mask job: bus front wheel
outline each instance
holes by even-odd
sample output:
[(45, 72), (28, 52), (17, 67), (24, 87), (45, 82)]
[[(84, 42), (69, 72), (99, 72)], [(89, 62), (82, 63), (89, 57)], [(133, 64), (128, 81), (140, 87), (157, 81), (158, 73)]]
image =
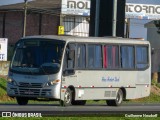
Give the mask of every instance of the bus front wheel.
[(121, 89), (120, 88), (118, 92), (115, 100), (108, 100), (106, 101), (108, 106), (118, 106), (122, 104), (123, 100), (123, 93)]
[(16, 97), (17, 103), (20, 105), (27, 105), (28, 103), (28, 99), (24, 97)]
[(72, 105), (72, 100), (73, 96), (72, 98), (73, 94), (72, 96), (73, 91), (70, 89), (68, 87), (64, 95), (64, 101), (62, 100), (60, 100), (60, 105), (63, 106), (68, 106)]

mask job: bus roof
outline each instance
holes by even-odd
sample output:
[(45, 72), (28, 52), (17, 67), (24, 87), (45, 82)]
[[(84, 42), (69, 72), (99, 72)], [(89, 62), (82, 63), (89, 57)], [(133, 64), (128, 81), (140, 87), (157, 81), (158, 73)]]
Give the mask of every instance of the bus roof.
[(28, 36), (21, 39), (22, 41), (28, 39), (35, 39), (33, 38), (42, 39), (53, 39), (60, 40), (68, 42), (80, 42), (95, 43), (119, 43), (119, 44), (123, 43), (138, 44), (149, 44), (149, 41), (137, 39), (122, 38), (118, 37), (88, 37), (72, 36), (65, 36), (49, 35), (40, 35), (36, 36)]

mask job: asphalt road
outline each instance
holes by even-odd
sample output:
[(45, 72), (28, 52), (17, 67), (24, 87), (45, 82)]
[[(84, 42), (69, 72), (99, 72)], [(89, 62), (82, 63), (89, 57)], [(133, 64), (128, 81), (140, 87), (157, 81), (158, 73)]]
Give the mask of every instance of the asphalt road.
[(58, 105), (60, 104), (54, 104), (48, 105), (50, 104), (30, 104), (23, 106), (22, 106), (15, 104), (0, 104), (0, 114), (2, 117), (2, 112), (21, 113), (39, 113), (43, 116), (58, 116), (69, 115), (73, 116), (80, 115), (107, 115), (105, 116), (111, 115), (130, 114), (160, 114), (160, 104), (124, 104), (120, 106), (116, 107), (111, 107), (106, 105), (102, 105), (88, 104), (84, 106), (72, 106), (62, 107)]

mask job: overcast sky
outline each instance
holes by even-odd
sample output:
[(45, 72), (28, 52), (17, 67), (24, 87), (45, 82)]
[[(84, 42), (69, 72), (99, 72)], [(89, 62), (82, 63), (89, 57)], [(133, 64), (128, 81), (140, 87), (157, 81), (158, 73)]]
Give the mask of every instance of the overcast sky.
[(160, 4), (160, 0), (126, 0), (127, 3), (131, 3), (144, 4), (152, 4), (159, 5)]
[[(127, 0), (125, 1), (131, 3), (135, 3), (148, 4), (160, 4), (160, 0)], [(0, 0), (0, 6), (3, 5), (13, 4), (17, 3), (24, 2), (24, 0)], [(28, 0), (30, 1), (32, 0)]]
[[(24, 2), (24, 0), (0, 0), (0, 6), (3, 5), (14, 4)], [(30, 1), (32, 0), (27, 0)]]
[(24, 2), (24, 0), (0, 0), (0, 5), (4, 5), (13, 4), (21, 2)]

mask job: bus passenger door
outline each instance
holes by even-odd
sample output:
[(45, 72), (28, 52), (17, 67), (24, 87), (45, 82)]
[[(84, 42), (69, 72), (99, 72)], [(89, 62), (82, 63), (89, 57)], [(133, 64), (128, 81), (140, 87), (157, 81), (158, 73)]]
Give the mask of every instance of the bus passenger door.
[(61, 84), (62, 82), (61, 87), (61, 100), (65, 99), (64, 98), (64, 95), (66, 88), (73, 86), (75, 86), (75, 84), (77, 80), (77, 76), (75, 72), (75, 68), (74, 70), (75, 66), (75, 44), (71, 43), (72, 44), (68, 44), (66, 49), (65, 54), (63, 61), (62, 81)]
[(87, 80), (88, 80), (88, 76), (87, 72), (88, 73), (85, 69), (86, 69), (86, 45), (84, 44), (79, 43), (78, 45), (77, 43), (76, 56), (76, 67), (77, 81), (76, 86), (77, 84), (75, 99), (78, 100), (82, 100), (84, 99), (85, 89), (85, 85), (86, 87), (88, 83), (89, 84)]

